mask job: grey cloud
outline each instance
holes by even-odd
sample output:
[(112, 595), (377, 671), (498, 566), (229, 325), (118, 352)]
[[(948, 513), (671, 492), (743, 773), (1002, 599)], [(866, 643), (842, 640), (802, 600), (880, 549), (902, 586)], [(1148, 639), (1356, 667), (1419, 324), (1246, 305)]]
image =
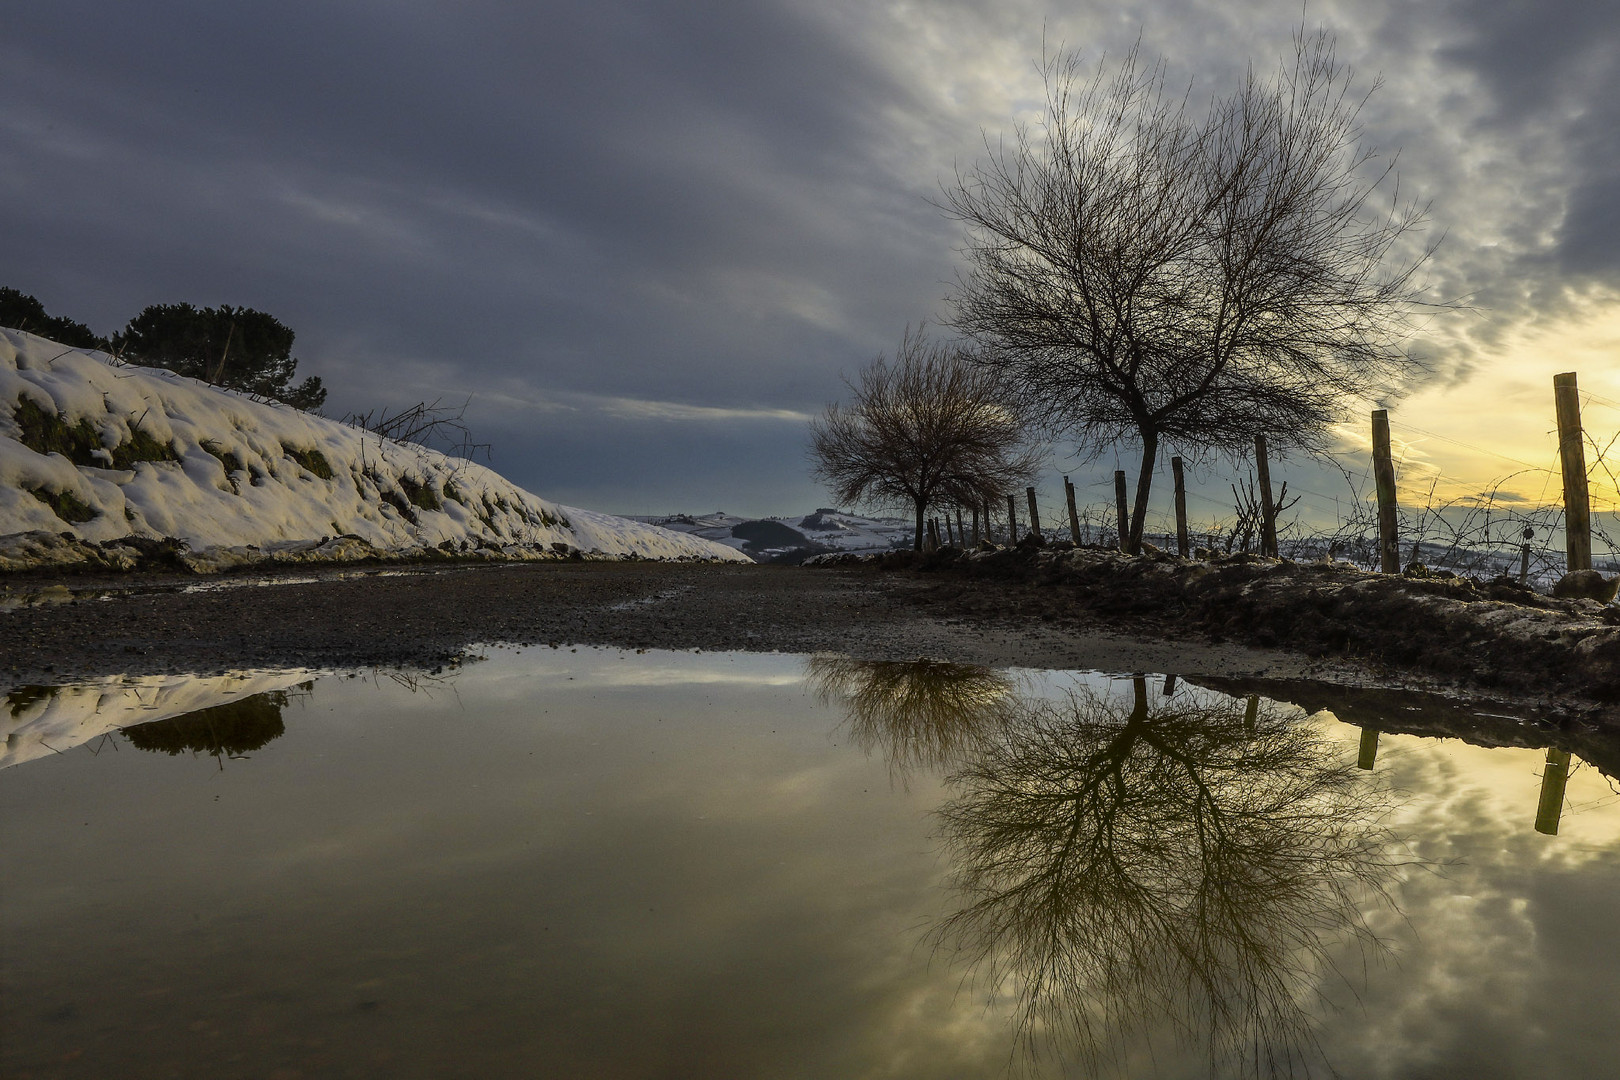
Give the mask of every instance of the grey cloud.
[[(942, 178), (1039, 101), (1032, 63), (1045, 41), (1114, 55), (1137, 39), (1204, 90), (1226, 86), (1248, 56), (1264, 68), (1286, 49), (1299, 9), (1264, 1), (1166, 0), (1101, 11), (1030, 0), (930, 4), (714, 0), (692, 3), (272, 3), (166, 0), (140, 5), (64, 0), (9, 10), (0, 49), (0, 201), (5, 281), (107, 332), (153, 301), (238, 302), (272, 311), (295, 328), (305, 369), (328, 380), (333, 412), (469, 392), (538, 400), (563, 393), (670, 403), (705, 417), (713, 439), (682, 454), (763, 453), (761, 495), (806, 489), (802, 451), (780, 433), (742, 448), (728, 443), (738, 410), (812, 412), (842, 391), (837, 376), (891, 346), (906, 323), (943, 314), (957, 231), (926, 201)], [(1435, 200), (1436, 228), (1451, 230), (1435, 264), (1439, 291), (1473, 298), (1481, 312), (1424, 342), (1443, 374), (1464, 375), (1470, 350), (1521, 318), (1567, 311), (1566, 286), (1615, 284), (1618, 93), (1611, 8), (1562, 0), (1527, 17), (1506, 0), (1438, 7), (1389, 2), (1324, 7), (1350, 61), (1389, 80), (1368, 113), (1369, 138), (1404, 149), (1404, 189)], [(663, 492), (704, 472), (736, 481), (732, 463), (656, 453), (643, 467), (643, 490)], [(655, 448), (638, 421), (597, 417), (603, 439)], [(518, 444), (540, 453), (515, 414), (491, 419)], [(510, 456), (514, 473), (550, 472)]]

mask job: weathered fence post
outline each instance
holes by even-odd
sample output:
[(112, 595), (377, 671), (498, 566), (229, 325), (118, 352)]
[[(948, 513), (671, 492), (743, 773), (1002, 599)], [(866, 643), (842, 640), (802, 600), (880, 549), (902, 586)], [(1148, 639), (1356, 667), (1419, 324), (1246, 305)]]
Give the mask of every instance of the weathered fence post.
[(1190, 544), (1188, 530), (1183, 462), (1181, 456), (1173, 456), (1171, 461), (1173, 480), (1178, 552), (1179, 557), (1186, 558), (1190, 556)]
[(956, 521), (956, 529), (958, 544), (965, 549), (967, 546), (967, 535), (963, 527), (963, 521), (961, 509), (958, 505), (955, 511)]
[(1380, 568), (1382, 573), (1393, 574), (1400, 571), (1397, 533), (1398, 523), (1395, 476), (1392, 462), (1390, 431), (1387, 410), (1380, 409), (1372, 411), (1372, 449), (1374, 474), (1378, 505)]
[(1275, 509), (1270, 482), (1266, 440), (1265, 435), (1256, 435), (1254, 439), (1257, 471), (1257, 482), (1261, 504), (1261, 555), (1269, 557), (1278, 557), (1278, 551), (1275, 521)]
[(1162, 696), (1167, 698), (1173, 695), (1176, 688), (1178, 677), (1175, 673), (1169, 673), (1164, 678), (1162, 692)]
[(979, 508), (976, 504), (971, 510), (972, 536), (972, 543), (973, 547), (977, 548), (980, 542), (980, 517)]
[(1040, 524), (1037, 511), (1036, 490), (1031, 486), (1026, 488), (1031, 530), (1032, 534), (1038, 539), (1042, 539)]
[(1522, 537), (1525, 542), (1521, 544), (1521, 563), (1518, 581), (1522, 585), (1527, 584), (1528, 580), (1531, 552), (1531, 545), (1528, 541), (1534, 538), (1534, 529), (1528, 526), (1523, 529)]
[(1548, 748), (1535, 823), (1535, 831), (1549, 835), (1557, 835), (1565, 793), (1568, 770), (1571, 754), (1567, 751), (1554, 748)]
[(1257, 728), (1259, 697), (1255, 694), (1250, 694), (1247, 698), (1245, 709), (1244, 723), (1246, 731), (1250, 734), (1254, 734)]
[(1081, 542), (1079, 520), (1076, 507), (1076, 499), (1074, 486), (1066, 475), (1064, 481), (1067, 507), (1071, 529), (1071, 540), (1077, 547)]
[(1554, 383), (1565, 512), (1567, 571), (1591, 570), (1591, 535), (1587, 482), (1576, 372), (1555, 375)]
[(1128, 519), (1126, 473), (1122, 470), (1115, 470), (1115, 486), (1118, 532), (1118, 549), (1123, 552), (1128, 550), (1128, 534), (1129, 530)]
[(1016, 523), (1016, 499), (1014, 495), (1009, 493), (1007, 497), (1009, 521), (1008, 525), (1009, 537), (1009, 544), (1014, 546), (1018, 542)]
[(1372, 770), (1375, 764), (1379, 742), (1380, 730), (1373, 728), (1363, 728), (1361, 732), (1357, 767), (1363, 770)]

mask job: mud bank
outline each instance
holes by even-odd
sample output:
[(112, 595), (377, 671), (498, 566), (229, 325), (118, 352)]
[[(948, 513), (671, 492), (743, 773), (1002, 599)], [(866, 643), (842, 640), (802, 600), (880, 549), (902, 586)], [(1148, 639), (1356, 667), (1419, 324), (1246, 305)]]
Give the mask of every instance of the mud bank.
[(1027, 548), (965, 553), (946, 549), (915, 560), (906, 552), (871, 558), (868, 567), (933, 582), (919, 601), (972, 618), (999, 611), (1060, 624), (1079, 625), (1099, 621), (1124, 631), (1289, 650), (1307, 657), (1344, 659), (1397, 682), (1423, 681), (1472, 693), (1519, 699), (1552, 711), (1620, 723), (1620, 609), (1589, 600), (1562, 600), (1539, 595), (1511, 581), (1478, 582), (1452, 576), (1378, 575), (1341, 563), (1298, 563), (1243, 555), (1199, 561), (1154, 554), (1132, 558), (1108, 550)]

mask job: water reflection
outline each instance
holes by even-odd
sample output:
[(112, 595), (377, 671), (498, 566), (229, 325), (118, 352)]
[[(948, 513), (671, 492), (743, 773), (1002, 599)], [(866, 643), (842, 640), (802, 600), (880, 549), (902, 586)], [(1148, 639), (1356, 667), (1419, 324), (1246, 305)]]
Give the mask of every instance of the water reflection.
[(313, 686), (313, 680), (297, 684), (296, 690), (275, 690), (163, 720), (149, 722), (124, 729), (123, 734), (129, 743), (138, 749), (172, 755), (189, 754), (211, 756), (223, 763), (225, 758), (239, 758), (262, 748), (286, 732), (281, 714), (294, 692), (308, 694)]
[(874, 664), (818, 658), (811, 671), (822, 692), (835, 687), (851, 705), (850, 727), (903, 763), (945, 762), (953, 795), (937, 813), (962, 906), (936, 929), (936, 940), (960, 955), (990, 993), (1012, 1003), (1020, 1041), (1031, 1061), (1055, 1050), (1095, 1066), (1123, 1061), (1134, 1044), (1167, 1028), (1222, 1070), (1269, 1075), (1310, 1068), (1317, 1055), (1313, 1033), (1313, 992), (1346, 939), (1377, 948), (1363, 913), (1384, 904), (1401, 845), (1382, 823), (1391, 795), (1370, 780), (1319, 727), (1272, 703), (1204, 694), (1150, 695), (1145, 677), (1131, 679), (1129, 698), (1086, 687), (1053, 699), (1017, 696), (1004, 675), (931, 662)]
[(902, 776), (916, 769), (944, 769), (987, 742), (1000, 725), (1015, 695), (1012, 680), (1004, 673), (980, 665), (921, 659), (914, 661), (860, 661), (837, 654), (817, 654), (807, 662), (807, 684), (823, 703), (841, 705), (847, 713), (846, 728), (853, 743), (868, 753), (881, 753), (894, 773)]
[(1208, 686), (1231, 694), (1252, 686), (1273, 697), (1292, 702), (1308, 713), (1325, 713), (1342, 722), (1362, 726), (1358, 767), (1371, 771), (1377, 763), (1380, 735), (1392, 733), (1455, 739), (1483, 748), (1518, 748), (1546, 751), (1534, 819), (1535, 832), (1557, 836), (1564, 809), (1567, 782), (1572, 770), (1584, 762), (1608, 779), (1611, 790), (1620, 790), (1620, 740), (1614, 732), (1580, 723), (1486, 711), (1466, 701), (1430, 694), (1316, 684), (1250, 680), (1202, 679)]
[[(148, 732), (154, 750), (171, 744), (218, 757), (262, 747), (271, 723), (264, 703), (233, 712), (235, 706), (256, 695), (282, 695), (272, 699), (277, 726), (290, 689), (309, 686), (311, 673), (306, 668), (263, 671), (243, 671), (211, 676), (188, 675), (114, 676), (67, 685), (15, 687), (0, 702), (0, 769), (60, 753), (117, 730), (221, 708), (225, 711), (173, 729)], [(196, 732), (198, 725), (216, 728), (219, 738)]]

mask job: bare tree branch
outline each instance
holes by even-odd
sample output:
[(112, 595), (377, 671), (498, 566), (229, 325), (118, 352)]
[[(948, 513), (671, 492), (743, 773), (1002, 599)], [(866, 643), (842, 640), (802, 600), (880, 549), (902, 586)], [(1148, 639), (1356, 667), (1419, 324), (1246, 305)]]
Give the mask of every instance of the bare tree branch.
[(915, 510), (915, 548), (922, 547), (924, 515), (930, 506), (976, 508), (993, 502), (1031, 481), (1041, 460), (1038, 449), (1028, 443), (1017, 412), (1009, 405), (993, 369), (974, 361), (958, 344), (930, 342), (922, 330), (907, 329), (893, 365), (881, 357), (863, 369), (849, 387), (853, 401), (829, 406), (810, 426), (813, 475), (831, 489), (839, 503), (905, 507)]
[(1160, 443), (1184, 452), (1240, 453), (1261, 433), (1276, 447), (1320, 451), (1352, 400), (1388, 394), (1420, 364), (1399, 347), (1425, 301), (1417, 276), (1434, 247), (1412, 248), (1427, 208), (1392, 197), (1385, 207), (1373, 198), (1393, 177), (1393, 163), (1361, 143), (1359, 99), (1327, 33), (1299, 32), (1292, 61), (1267, 80), (1250, 71), (1241, 85), (1199, 114), (1167, 88), (1163, 64), (1147, 68), (1133, 49), (1117, 66), (1086, 76), (1073, 53), (1046, 58), (1047, 116), (1038, 133), (1016, 127), (1008, 149), (987, 147), (987, 157), (945, 189), (941, 207), (968, 227), (968, 264), (954, 295), (954, 326), (972, 338), (1033, 421), (1093, 453), (1122, 442), (1136, 442), (1142, 453), (1127, 550), (1138, 552)]

